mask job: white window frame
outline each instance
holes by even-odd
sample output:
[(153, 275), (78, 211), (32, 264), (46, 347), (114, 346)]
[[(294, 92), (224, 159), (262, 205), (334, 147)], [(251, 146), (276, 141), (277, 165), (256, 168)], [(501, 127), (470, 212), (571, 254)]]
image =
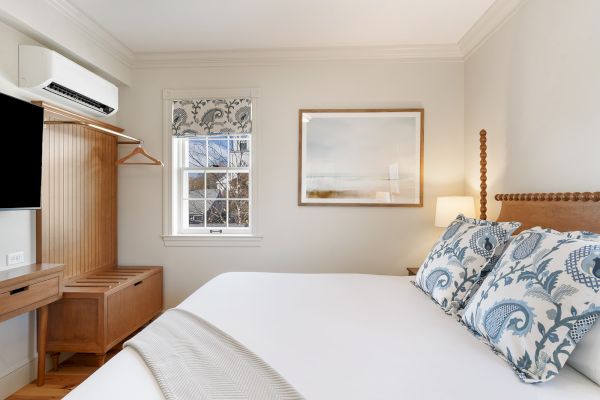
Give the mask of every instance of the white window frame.
[[(258, 190), (258, 168), (257, 157), (259, 145), (258, 103), (259, 91), (254, 87), (244, 89), (214, 89), (180, 90), (167, 89), (163, 90), (163, 215), (163, 241), (166, 247), (175, 246), (179, 247), (198, 246), (259, 246), (262, 240), (262, 236), (258, 234), (257, 194)], [(198, 98), (252, 98), (252, 109), (253, 125), (250, 142), (249, 224), (249, 228), (235, 228), (223, 229), (221, 233), (210, 233), (210, 228), (183, 228), (185, 215), (182, 211), (183, 200), (182, 193), (184, 171), (183, 164), (185, 141), (173, 138), (171, 129), (172, 117), (172, 105), (174, 100), (191, 99)], [(211, 228), (216, 231), (221, 228)]]

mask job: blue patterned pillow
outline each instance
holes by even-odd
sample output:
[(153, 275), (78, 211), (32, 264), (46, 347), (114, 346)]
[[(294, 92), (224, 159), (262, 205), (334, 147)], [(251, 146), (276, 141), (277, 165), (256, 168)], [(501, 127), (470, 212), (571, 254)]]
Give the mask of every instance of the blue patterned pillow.
[[(463, 300), (463, 305), (466, 305), (472, 296), (478, 289), (485, 278), (488, 274), (497, 264), (501, 256), (507, 248), (513, 238), (512, 236), (505, 244), (497, 248), (493, 257), (483, 269), (480, 275), (480, 278), (478, 282), (474, 284), (467, 297)], [(559, 235), (563, 235), (569, 238), (578, 239), (582, 239), (600, 241), (600, 234), (587, 231), (575, 231), (561, 232), (548, 228), (543, 228), (539, 226), (531, 228), (532, 231), (538, 231), (547, 233), (551, 233)]]
[(474, 284), (479, 280), (481, 272), (493, 257), (498, 247), (503, 246), (510, 236), (521, 224), (507, 221), (500, 223), (474, 219), (459, 215), (447, 228), (430, 252), (417, 273), (415, 285), (421, 289), (440, 305), (447, 313), (455, 313), (459, 310)]
[(544, 228), (537, 226), (530, 229), (532, 231), (547, 233), (566, 236), (567, 238), (578, 239), (590, 240), (595, 241), (600, 241), (600, 234), (595, 233), (587, 231), (576, 231), (560, 232), (550, 228)]
[(463, 321), (470, 329), (487, 340), (497, 353), (510, 362), (524, 382), (544, 382), (556, 376), (564, 365), (577, 344), (590, 329), (600, 314), (600, 243), (596, 240), (578, 239), (538, 228), (533, 228), (518, 235), (511, 243), (501, 258), (496, 268), (489, 274), (464, 311)]
[(514, 237), (512, 236), (502, 245), (498, 246), (494, 252), (494, 254), (490, 260), (483, 268), (480, 274), (479, 278), (473, 285), (459, 305), (458, 313), (461, 318), (464, 311), (464, 307), (469, 303), (472, 297), (477, 291), (487, 276), (493, 269), (497, 264), (503, 254), (510, 244)]
[[(567, 362), (569, 365), (595, 382), (600, 385), (600, 351), (600, 323), (597, 323), (585, 337), (584, 341), (577, 344), (576, 350), (572, 353)], [(547, 233), (552, 233), (565, 236), (569, 238), (591, 240), (600, 242), (600, 234), (587, 231), (580, 231), (560, 232), (546, 228), (536, 227), (531, 230), (538, 229)]]

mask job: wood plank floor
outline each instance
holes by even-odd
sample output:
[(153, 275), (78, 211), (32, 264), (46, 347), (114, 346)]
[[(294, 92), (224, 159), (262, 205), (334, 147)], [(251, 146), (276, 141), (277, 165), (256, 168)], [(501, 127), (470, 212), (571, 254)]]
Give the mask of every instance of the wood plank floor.
[[(76, 354), (62, 363), (57, 371), (49, 371), (46, 376), (46, 382), (44, 386), (38, 387), (35, 381), (25, 386), (9, 397), (5, 400), (50, 400), (61, 399), (98, 369), (96, 363), (96, 359), (93, 355), (81, 354)], [(120, 344), (107, 354), (106, 362), (121, 350), (122, 345)]]

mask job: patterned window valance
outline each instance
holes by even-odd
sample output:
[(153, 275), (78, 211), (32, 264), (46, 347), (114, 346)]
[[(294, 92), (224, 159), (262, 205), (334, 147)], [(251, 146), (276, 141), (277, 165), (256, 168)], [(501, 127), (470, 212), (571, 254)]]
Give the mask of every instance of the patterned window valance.
[(252, 100), (249, 98), (236, 98), (234, 99), (197, 99), (177, 100), (173, 101), (172, 126), (172, 135), (176, 137), (183, 137), (241, 133), (247, 134), (252, 132)]

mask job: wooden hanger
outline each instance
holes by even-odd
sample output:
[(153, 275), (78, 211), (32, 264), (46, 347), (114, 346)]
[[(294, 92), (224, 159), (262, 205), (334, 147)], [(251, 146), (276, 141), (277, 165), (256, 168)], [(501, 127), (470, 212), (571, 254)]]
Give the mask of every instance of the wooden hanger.
[[(143, 143), (141, 143), (133, 149), (130, 153), (120, 159), (115, 163), (118, 165), (158, 165), (163, 166), (163, 162), (155, 158), (148, 154), (142, 146)], [(151, 161), (148, 162), (128, 162), (126, 161), (139, 154)]]

